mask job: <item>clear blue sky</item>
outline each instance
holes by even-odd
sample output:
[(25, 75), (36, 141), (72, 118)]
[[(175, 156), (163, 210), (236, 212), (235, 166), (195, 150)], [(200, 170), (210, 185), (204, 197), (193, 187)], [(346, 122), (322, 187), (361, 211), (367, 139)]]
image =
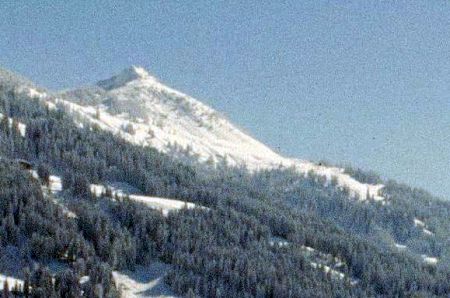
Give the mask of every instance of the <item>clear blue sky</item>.
[(102, 1), (14, 1), (1, 2), (0, 17), (0, 65), (29, 77), (36, 82), (53, 90), (88, 84), (107, 77), (132, 64), (142, 65), (166, 83), (191, 95), (216, 108), (253, 135), (282, 153), (290, 156), (315, 160), (325, 159), (336, 163), (349, 162), (356, 166), (377, 171), (384, 176), (424, 188), (439, 196), (450, 197), (450, 1), (282, 1), (253, 1), (203, 1), (128, 1), (133, 3)]

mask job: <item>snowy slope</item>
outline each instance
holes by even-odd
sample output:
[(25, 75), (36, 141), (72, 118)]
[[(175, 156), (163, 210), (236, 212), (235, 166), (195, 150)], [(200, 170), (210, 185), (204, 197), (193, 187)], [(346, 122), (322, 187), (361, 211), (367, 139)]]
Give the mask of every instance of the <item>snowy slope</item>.
[[(176, 211), (184, 208), (188, 209), (192, 209), (196, 207), (206, 210), (208, 210), (208, 208), (201, 206), (195, 204), (190, 202), (186, 202), (174, 199), (148, 196), (133, 194), (114, 187), (109, 187), (111, 191), (113, 196), (117, 196), (121, 198), (125, 197), (127, 195), (129, 199), (138, 202), (142, 203), (149, 207), (153, 209), (160, 210), (165, 217), (172, 211)], [(90, 187), (91, 191), (95, 196), (99, 197), (106, 192), (106, 187), (102, 185), (96, 184), (91, 184)]]
[(85, 121), (97, 125), (102, 129), (116, 133), (132, 143), (144, 146), (149, 146), (181, 158), (194, 158), (200, 161), (215, 164), (226, 161), (231, 166), (245, 166), (252, 171), (256, 170), (283, 167), (294, 167), (299, 173), (306, 174), (311, 171), (318, 175), (326, 177), (328, 181), (334, 178), (338, 186), (348, 188), (351, 195), (357, 195), (362, 201), (369, 197), (380, 202), (385, 199), (378, 194), (383, 185), (370, 185), (359, 182), (345, 173), (343, 169), (315, 164), (308, 161), (286, 158), (278, 154), (263, 144), (244, 133), (213, 109), (191, 97), (164, 85), (143, 68), (132, 66), (113, 77), (99, 82), (95, 85), (61, 93), (56, 96), (50, 95), (32, 88), (23, 89), (29, 96), (43, 100), (53, 109), (57, 104), (65, 106), (74, 116), (75, 120), (81, 127)]
[(126, 271), (122, 272), (114, 271), (113, 276), (118, 289), (122, 292), (122, 297), (132, 298), (133, 297), (176, 297), (172, 290), (170, 288), (164, 281), (164, 276), (168, 273), (170, 266), (166, 264), (158, 262), (153, 262), (150, 266), (146, 267), (138, 266), (135, 271)]

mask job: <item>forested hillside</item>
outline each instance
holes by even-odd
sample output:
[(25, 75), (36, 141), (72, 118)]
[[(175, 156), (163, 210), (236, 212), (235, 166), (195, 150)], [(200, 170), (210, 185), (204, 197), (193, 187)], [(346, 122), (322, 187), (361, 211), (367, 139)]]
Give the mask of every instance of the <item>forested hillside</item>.
[[(450, 292), (450, 204), (432, 197), (424, 191), (413, 189), (392, 181), (384, 181), (383, 195), (386, 201), (360, 200), (350, 195), (348, 189), (336, 187), (336, 181), (330, 181), (311, 172), (306, 177), (291, 169), (278, 169), (250, 172), (243, 168), (234, 168), (224, 163), (212, 166), (207, 163), (187, 164), (155, 149), (132, 144), (89, 123), (76, 124), (64, 106), (50, 108), (43, 102), (19, 90), (16, 84), (5, 80), (0, 82), (0, 112), (3, 116), (0, 122), (0, 222), (2, 226), (0, 237), (0, 274), (16, 277), (25, 281), (14, 288), (15, 295), (39, 297), (119, 297), (111, 271), (129, 269), (155, 262), (163, 262), (173, 267), (165, 280), (177, 294), (193, 297), (409, 297), (449, 296)], [(124, 197), (118, 197), (106, 192), (100, 197), (92, 195), (90, 185), (124, 182), (140, 190), (143, 194), (182, 200), (206, 207), (171, 212), (167, 215)], [(63, 190), (57, 198), (44, 190), (50, 174), (62, 176)], [(375, 178), (360, 171), (347, 169), (348, 173), (362, 182)], [(29, 162), (38, 175), (23, 167), (23, 160)], [(63, 207), (68, 209), (76, 216), (68, 216)], [(426, 262), (430, 258), (438, 259), (435, 263)]]

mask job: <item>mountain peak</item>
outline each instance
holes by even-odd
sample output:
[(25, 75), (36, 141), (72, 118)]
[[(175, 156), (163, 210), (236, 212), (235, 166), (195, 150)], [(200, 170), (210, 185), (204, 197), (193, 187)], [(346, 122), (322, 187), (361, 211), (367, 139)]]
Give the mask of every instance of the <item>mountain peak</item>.
[(138, 78), (146, 78), (150, 76), (148, 72), (144, 68), (140, 66), (132, 65), (132, 66), (122, 71), (122, 74), (127, 75), (133, 76), (135, 79)]
[(108, 79), (100, 81), (96, 84), (100, 87), (106, 90), (109, 90), (121, 87), (132, 81), (141, 80), (152, 80), (157, 81), (157, 79), (149, 74), (145, 68), (138, 66), (133, 65), (123, 70), (118, 74)]

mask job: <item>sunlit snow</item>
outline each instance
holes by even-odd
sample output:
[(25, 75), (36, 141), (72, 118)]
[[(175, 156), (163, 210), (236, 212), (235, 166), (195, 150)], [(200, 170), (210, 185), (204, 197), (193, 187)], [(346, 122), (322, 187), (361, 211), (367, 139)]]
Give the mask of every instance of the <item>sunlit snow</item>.
[[(19, 131), (22, 137), (25, 137), (26, 129), (26, 125), (18, 121), (17, 123)], [(12, 119), (8, 117), (9, 126), (12, 127), (13, 123), (13, 119)], [(0, 115), (0, 120), (3, 119), (4, 116), (1, 112)]]
[(423, 233), (429, 236), (433, 236), (434, 234), (433, 232), (429, 230), (427, 226), (423, 221), (418, 219), (419, 218), (414, 218), (414, 226), (420, 228), (421, 228)]
[(423, 261), (428, 264), (432, 265), (436, 265), (438, 262), (438, 258), (434, 257), (430, 257), (426, 255), (422, 255)]
[[(130, 199), (134, 201), (143, 203), (147, 206), (153, 209), (160, 210), (166, 217), (170, 211), (174, 211), (179, 210), (184, 208), (191, 209), (196, 207), (196, 204), (182, 201), (174, 199), (164, 198), (150, 196), (131, 194), (127, 194)], [(97, 196), (100, 196), (106, 192), (105, 186), (96, 184), (91, 184), (90, 188), (92, 193)], [(112, 189), (112, 196), (124, 197), (126, 192), (119, 189)], [(206, 210), (208, 209), (204, 207), (200, 206), (198, 207)]]
[(20, 279), (13, 277), (0, 274), (0, 290), (3, 290), (4, 286), (5, 280), (7, 280), (9, 290), (12, 290), (16, 284), (22, 287), (23, 287), (24, 281), (21, 279)]
[(136, 270), (132, 271), (114, 271), (113, 275), (117, 288), (122, 291), (123, 297), (131, 298), (138, 297), (176, 297), (168, 285), (164, 283), (164, 278), (171, 266), (158, 262), (154, 262), (149, 266), (145, 267), (141, 266), (137, 266)]

